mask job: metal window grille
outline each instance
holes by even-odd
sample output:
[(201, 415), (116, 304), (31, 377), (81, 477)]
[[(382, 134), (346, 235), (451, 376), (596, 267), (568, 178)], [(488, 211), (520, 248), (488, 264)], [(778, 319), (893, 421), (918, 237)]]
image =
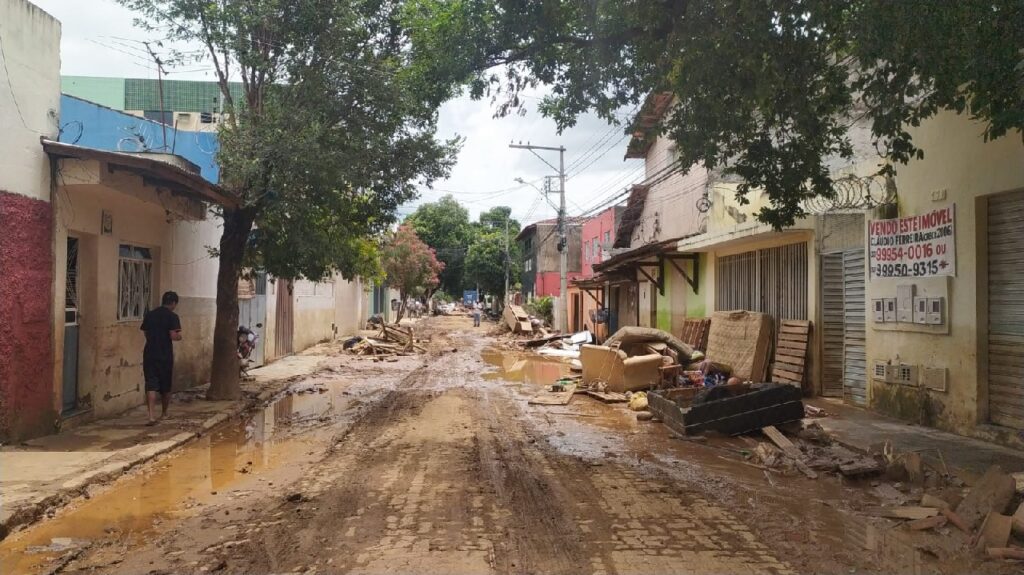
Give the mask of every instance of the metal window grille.
[(748, 310), (769, 314), (777, 321), (784, 319), (807, 320), (807, 243), (797, 243), (778, 247), (759, 250), (718, 258), (716, 269), (716, 310)]
[(152, 298), (152, 277), (153, 263), (150, 249), (122, 244), (119, 250), (118, 273), (118, 321), (141, 320), (145, 313), (150, 309)]

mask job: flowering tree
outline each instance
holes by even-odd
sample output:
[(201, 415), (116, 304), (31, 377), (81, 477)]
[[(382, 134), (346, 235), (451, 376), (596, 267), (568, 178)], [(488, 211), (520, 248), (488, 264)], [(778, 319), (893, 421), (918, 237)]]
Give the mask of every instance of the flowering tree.
[(434, 250), (421, 240), (411, 225), (401, 225), (392, 240), (382, 249), (382, 264), (388, 283), (399, 289), (401, 302), (395, 323), (401, 322), (406, 310), (406, 302), (409, 296), (423, 290), (435, 288), (439, 285), (439, 275), (444, 268), (444, 264), (438, 261)]

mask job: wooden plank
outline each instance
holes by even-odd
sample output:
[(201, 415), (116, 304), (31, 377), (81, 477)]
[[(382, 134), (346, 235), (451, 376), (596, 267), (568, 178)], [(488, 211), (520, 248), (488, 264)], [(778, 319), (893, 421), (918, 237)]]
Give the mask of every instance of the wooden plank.
[(774, 426), (768, 426), (761, 429), (761, 432), (767, 437), (787, 455), (796, 459), (802, 457), (802, 452)]
[(787, 350), (779, 350), (776, 354), (776, 363), (785, 363), (799, 366), (803, 366), (805, 363), (805, 357), (801, 356), (796, 356), (782, 353)]
[(980, 523), (991, 511), (1000, 512), (1004, 510), (1014, 495), (1015, 489), (1015, 483), (1012, 477), (1003, 472), (999, 465), (992, 465), (956, 508), (957, 513), (968, 527), (972, 529)]
[(786, 337), (779, 336), (781, 341), (801, 342), (807, 342), (809, 336), (805, 334), (782, 334)]
[(907, 506), (905, 507), (869, 507), (864, 510), (866, 514), (879, 517), (884, 517), (898, 519), (907, 519), (916, 520), (934, 516), (940, 513), (938, 508)]
[(528, 400), (528, 405), (566, 405), (571, 401), (577, 385), (570, 385), (560, 392), (555, 392), (547, 391), (534, 396)]
[(781, 378), (792, 380), (790, 381), (802, 382), (803, 378), (802, 374), (797, 373), (789, 371), (776, 367), (773, 371), (773, 380), (776, 375), (783, 377)]
[(810, 329), (809, 325), (803, 324), (793, 324), (783, 321), (780, 328), (780, 333), (785, 334), (800, 334), (805, 335), (809, 333)]
[(906, 526), (911, 530), (918, 531), (936, 528), (944, 526), (949, 520), (943, 515), (937, 515), (916, 520), (909, 522)]
[(1009, 540), (1011, 529), (1011, 517), (993, 511), (987, 515), (978, 533), (975, 547), (976, 551), (983, 552), (988, 548), (1001, 548), (1006, 547)]
[(605, 403), (620, 403), (628, 401), (624, 394), (616, 392), (602, 392), (594, 390), (585, 390), (584, 393), (589, 396), (599, 400)]

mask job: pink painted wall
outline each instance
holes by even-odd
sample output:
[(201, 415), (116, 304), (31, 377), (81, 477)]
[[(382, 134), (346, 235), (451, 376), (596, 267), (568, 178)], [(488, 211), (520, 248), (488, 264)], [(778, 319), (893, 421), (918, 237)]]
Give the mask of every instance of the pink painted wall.
[[(535, 297), (553, 296), (557, 297), (560, 293), (560, 272), (556, 271), (554, 272), (542, 272), (537, 274), (534, 292)], [(571, 272), (567, 274), (567, 280), (570, 281), (581, 278), (581, 273), (577, 272)]]
[(53, 432), (57, 418), (53, 385), (53, 372), (47, 367), (53, 365), (52, 318), (53, 255), (52, 250), (52, 212), (49, 202), (0, 191), (0, 315), (0, 440), (6, 442)]
[(615, 242), (615, 219), (616, 207), (607, 209), (583, 223), (582, 228), (582, 244), (581, 249), (582, 277), (587, 278), (594, 276), (593, 265), (602, 261), (601, 253), (604, 240), (604, 233), (609, 232), (609, 242)]

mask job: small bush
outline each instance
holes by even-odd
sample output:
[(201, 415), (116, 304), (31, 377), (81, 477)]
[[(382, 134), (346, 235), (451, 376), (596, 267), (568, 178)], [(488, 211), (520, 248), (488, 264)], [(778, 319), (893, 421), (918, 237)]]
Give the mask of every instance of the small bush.
[(553, 312), (554, 298), (550, 296), (543, 296), (532, 301), (526, 304), (525, 308), (530, 314), (542, 319), (550, 326), (554, 325)]

